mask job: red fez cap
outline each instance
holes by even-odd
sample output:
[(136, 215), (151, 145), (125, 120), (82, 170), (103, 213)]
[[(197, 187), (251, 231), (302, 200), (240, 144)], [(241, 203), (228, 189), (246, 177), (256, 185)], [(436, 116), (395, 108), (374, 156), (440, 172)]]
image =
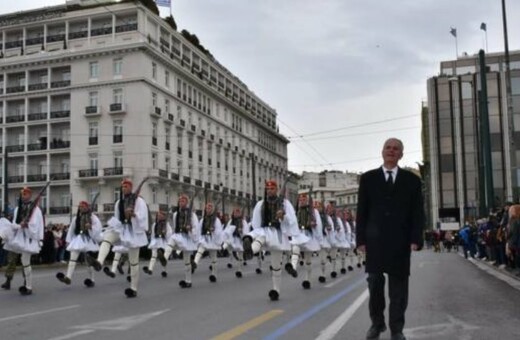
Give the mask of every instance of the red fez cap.
[(80, 201), (79, 204), (79, 206), (84, 206), (89, 207), (89, 203), (86, 201)]
[(129, 179), (124, 179), (121, 183), (122, 186), (125, 185), (133, 186), (133, 184), (131, 180)]
[(32, 190), (28, 187), (23, 187), (20, 192), (22, 193), (20, 194), (29, 193), (27, 194), (32, 194)]
[(267, 189), (268, 188), (276, 188), (277, 186), (277, 184), (275, 180), (267, 180), (265, 185)]

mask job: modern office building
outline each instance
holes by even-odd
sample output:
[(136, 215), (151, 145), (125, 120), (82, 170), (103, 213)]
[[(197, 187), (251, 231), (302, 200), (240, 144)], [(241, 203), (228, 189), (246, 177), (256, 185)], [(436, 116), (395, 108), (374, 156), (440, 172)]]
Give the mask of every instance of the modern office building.
[(0, 96), (2, 163), (3, 185), (8, 184), (7, 204), (15, 205), (20, 187), (29, 186), (37, 193), (47, 182), (52, 181), (40, 203), (46, 213), (48, 222), (66, 223), (80, 200), (91, 200), (99, 193), (95, 208), (102, 219), (106, 220), (113, 212), (115, 200), (119, 197), (120, 183), (123, 178), (130, 178), (136, 187), (144, 178), (149, 178), (142, 187), (141, 192), (152, 212), (176, 205), (179, 193), (186, 192), (195, 197), (194, 209), (200, 210), (206, 200), (212, 200), (230, 210), (234, 206), (246, 207), (261, 196), (266, 178), (283, 179), (287, 173), (287, 139), (278, 132), (277, 113), (205, 50), (194, 45), (139, 1), (70, 0), (63, 5), (0, 15)]
[(520, 155), (520, 50), (510, 53), (513, 116), (509, 116), (506, 86), (505, 58), (503, 53), (493, 53), (485, 56), (485, 82), (482, 81), (481, 67), (478, 55), (460, 57), (456, 60), (444, 61), (440, 63), (440, 74), (427, 80), (428, 99), (427, 110), (428, 119), (427, 123), (428, 151), (429, 178), (428, 187), (432, 223), (458, 221), (485, 215), (494, 208), (500, 207), (507, 200), (518, 199), (518, 162)]

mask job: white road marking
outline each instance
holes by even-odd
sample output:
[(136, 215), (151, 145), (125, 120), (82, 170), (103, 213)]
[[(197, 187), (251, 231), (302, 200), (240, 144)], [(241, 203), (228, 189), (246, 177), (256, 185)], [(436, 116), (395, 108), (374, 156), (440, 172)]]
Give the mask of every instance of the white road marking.
[(330, 288), (336, 285), (345, 280), (348, 276), (344, 276), (338, 279), (333, 279), (335, 280), (331, 282), (323, 286), (326, 288)]
[(84, 325), (74, 326), (70, 328), (76, 329), (99, 330), (128, 330), (133, 327), (163, 313), (171, 310), (167, 309), (165, 310), (143, 314), (131, 316), (110, 320)]
[(368, 297), (369, 296), (368, 289), (365, 289), (361, 295), (339, 316), (326, 328), (322, 330), (316, 340), (326, 340), (333, 339), (335, 336), (361, 306)]
[(462, 340), (471, 340), (473, 335), (468, 332), (481, 328), (480, 327), (469, 324), (448, 315), (449, 322), (410, 328), (406, 328), (403, 332), (407, 338), (420, 339), (435, 339), (446, 338)]
[(0, 322), (8, 321), (16, 319), (22, 318), (39, 315), (49, 313), (72, 309), (80, 307), (80, 305), (71, 305), (71, 306), (55, 308), (47, 310), (36, 312), (24, 314), (11, 316), (10, 317), (0, 318)]
[(61, 336), (49, 339), (50, 340), (64, 340), (73, 338), (79, 336), (91, 333), (95, 331), (96, 330), (81, 330), (76, 332)]

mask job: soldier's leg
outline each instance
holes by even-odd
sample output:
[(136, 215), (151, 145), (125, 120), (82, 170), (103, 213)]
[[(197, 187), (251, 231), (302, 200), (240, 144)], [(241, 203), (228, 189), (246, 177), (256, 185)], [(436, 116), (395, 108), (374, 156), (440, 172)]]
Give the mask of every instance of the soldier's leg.
[(204, 246), (200, 245), (199, 246), (196, 253), (195, 257), (194, 262), (198, 265), (206, 249)]
[(262, 267), (263, 263), (261, 251), (257, 254), (257, 267), (255, 271), (257, 274), (261, 274), (262, 272)]
[(31, 254), (26, 252), (22, 252), (24, 253), (21, 253), (21, 262), (23, 267), (23, 271), (25, 278), (25, 285), (20, 287), (19, 290), (20, 294), (24, 295), (28, 295), (32, 294), (32, 269), (30, 261), (31, 257)]
[(212, 282), (216, 282), (217, 278), (217, 270), (218, 264), (217, 255), (217, 251), (215, 250), (210, 250), (209, 252), (211, 260), (211, 274), (209, 278), (210, 281)]
[(139, 252), (140, 248), (130, 248), (128, 251), (128, 256), (130, 267), (130, 278), (131, 276), (130, 288), (127, 288), (125, 291), (126, 296), (130, 298), (137, 296), (137, 291), (139, 279)]
[(332, 266), (331, 277), (334, 278), (337, 276), (337, 270), (336, 272), (337, 264), (338, 250), (336, 247), (332, 247), (330, 251), (330, 255)]
[(340, 252), (341, 266), (341, 272), (342, 274), (346, 274), (346, 255), (348, 250), (345, 248), (341, 248), (339, 254)]
[(281, 286), (281, 269), (283, 254), (283, 252), (276, 250), (271, 250), (271, 272), (273, 285), (273, 289), (269, 291), (269, 296), (272, 301), (275, 301), (279, 299), (280, 290)]
[(181, 288), (190, 288), (192, 285), (192, 270), (191, 251), (183, 251), (184, 270), (185, 274), (185, 279), (180, 281), (179, 284)]
[(319, 278), (319, 282), (323, 283), (326, 282), (326, 271), (327, 253), (328, 249), (324, 249), (322, 248), (319, 253), (320, 266), (321, 270), (321, 274)]
[(152, 248), (150, 261), (148, 266), (143, 267), (143, 271), (148, 274), (151, 275), (152, 273), (157, 259), (158, 253), (157, 249), (153, 249)]
[(119, 240), (119, 235), (114, 231), (106, 231), (103, 240), (100, 245), (100, 249), (99, 250), (97, 259), (93, 260), (93, 262), (91, 256), (87, 256), (87, 261), (89, 265), (93, 267), (96, 271), (100, 271), (105, 260), (112, 246), (115, 242)]
[(70, 260), (69, 260), (67, 272), (66, 277), (70, 279), (72, 279), (72, 277), (74, 273), (78, 257), (79, 257), (79, 252), (75, 251), (71, 251), (70, 254)]
[(297, 245), (292, 245), (291, 248), (290, 258), (290, 262), (285, 265), (285, 268), (288, 273), (292, 276), (296, 278), (298, 276), (297, 269), (296, 271), (300, 256), (300, 247)]
[(11, 286), (11, 282), (13, 278), (15, 272), (18, 259), (20, 255), (11, 251), (8, 251), (7, 256), (7, 264), (5, 274), (6, 280), (2, 286), (0, 286), (4, 289), (9, 290)]
[(112, 264), (111, 268), (111, 272), (114, 273), (116, 273), (118, 267), (122, 256), (122, 253), (120, 252), (115, 252), (114, 255)]
[(236, 257), (237, 266), (237, 270), (235, 273), (235, 274), (237, 278), (241, 278), (242, 277), (243, 259), (243, 252), (241, 251), (237, 251), (236, 253), (237, 259)]
[(302, 283), (302, 287), (305, 289), (310, 289), (311, 285), (310, 283), (312, 271), (312, 252), (306, 252), (304, 253), (305, 269), (304, 280)]

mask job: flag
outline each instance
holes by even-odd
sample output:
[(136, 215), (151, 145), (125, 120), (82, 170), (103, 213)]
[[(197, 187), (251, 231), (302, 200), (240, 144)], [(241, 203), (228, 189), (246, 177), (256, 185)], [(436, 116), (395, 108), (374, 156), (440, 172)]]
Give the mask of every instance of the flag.
[(457, 32), (456, 28), (451, 27), (450, 30), (450, 34), (454, 36), (452, 37), (457, 37)]
[(171, 5), (171, 0), (155, 0), (155, 2), (157, 6), (170, 7)]
[(482, 22), (480, 26), (480, 29), (484, 31), (487, 31), (487, 28), (486, 23)]

